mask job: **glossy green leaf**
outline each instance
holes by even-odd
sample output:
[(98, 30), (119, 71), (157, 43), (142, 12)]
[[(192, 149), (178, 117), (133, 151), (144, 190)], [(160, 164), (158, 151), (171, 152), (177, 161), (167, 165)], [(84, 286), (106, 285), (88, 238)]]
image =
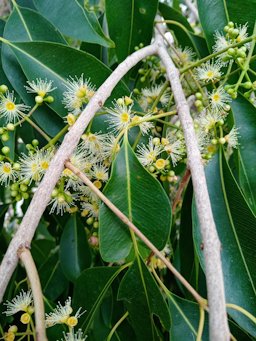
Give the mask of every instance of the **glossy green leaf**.
[[(4, 32), (4, 38), (9, 40), (18, 41), (33, 41), (37, 40), (42, 41), (51, 41), (63, 43), (65, 44), (65, 41), (61, 35), (54, 26), (39, 14), (33, 10), (16, 6), (9, 18), (6, 24)], [(24, 87), (26, 84), (27, 79), (24, 74), (11, 49), (5, 44), (3, 44), (2, 57), (3, 68), (12, 86), (18, 93), (24, 102), (32, 107), (34, 104), (34, 96), (27, 93)], [(63, 126), (63, 121), (46, 106), (42, 106), (33, 114), (33, 118), (50, 136), (54, 136)], [(39, 76), (35, 75), (34, 79)]]
[(99, 308), (111, 285), (114, 280), (118, 275), (125, 267), (97, 267), (85, 270), (82, 273), (76, 281), (74, 290), (73, 301), (74, 307), (78, 309), (82, 304), (84, 309), (86, 309), (86, 314), (82, 315), (79, 320), (83, 330), (87, 331), (92, 323)]
[(60, 242), (60, 260), (63, 272), (68, 279), (72, 281), (76, 280), (80, 276), (81, 272), (90, 266), (91, 262), (91, 255), (89, 247), (87, 240), (87, 236), (82, 223), (79, 218), (75, 215), (71, 215), (66, 224), (63, 231)]
[(159, 9), (161, 13), (165, 20), (171, 20), (172, 22), (166, 24), (174, 33), (177, 39), (180, 46), (184, 48), (187, 47), (191, 47), (196, 53), (199, 57), (203, 57), (208, 54), (208, 51), (205, 39), (199, 36), (194, 34), (193, 30), (186, 18), (177, 10), (163, 3), (159, 3)]
[(134, 51), (135, 46), (137, 46), (141, 43), (147, 45), (150, 41), (152, 37), (153, 25), (157, 9), (158, 0), (106, 0), (106, 13), (110, 37), (114, 40), (116, 47), (116, 53), (119, 62), (123, 60)]
[(31, 248), (31, 253), (34, 260), (37, 265), (38, 266), (39, 266), (45, 262), (45, 261), (48, 257), (51, 251), (56, 245), (54, 241), (45, 239), (40, 239), (32, 241)]
[(68, 286), (68, 282), (62, 270), (59, 259), (58, 254), (54, 254), (49, 256), (49, 257), (45, 262), (39, 269), (39, 274), (43, 293), (46, 297), (52, 300), (54, 300), (60, 296)]
[[(186, 300), (173, 294), (169, 299), (169, 307), (172, 319), (172, 323), (170, 333), (170, 340), (177, 340), (188, 341), (196, 339), (199, 323), (199, 316), (200, 316), (198, 304), (188, 300)], [(206, 341), (209, 340), (208, 331), (208, 319), (206, 314), (203, 334), (202, 341)]]
[[(91, 80), (94, 85), (100, 86), (107, 77), (111, 74), (111, 70), (91, 55), (73, 48), (59, 44), (47, 42), (31, 42), (29, 43), (9, 43), (19, 62), (26, 76), (29, 80), (34, 79), (37, 77), (46, 78), (54, 81), (54, 85), (58, 88), (53, 93), (55, 100), (50, 106), (53, 109), (62, 117), (66, 116), (67, 112), (62, 103), (63, 97), (63, 92), (66, 91), (67, 80), (69, 76), (76, 77), (74, 76), (80, 77), (83, 73), (86, 78)], [(114, 98), (118, 98), (126, 94), (129, 94), (129, 90), (122, 82), (116, 86), (109, 101)]]
[(254, 106), (246, 99), (240, 95), (231, 105), (234, 119), (234, 124), (239, 130), (239, 147), (238, 151), (240, 167), (239, 172), (240, 181), (239, 181), (245, 195), (252, 210), (256, 213), (256, 165), (255, 161), (256, 157), (255, 143), (256, 139), (256, 110)]
[[(256, 310), (256, 289), (255, 291), (256, 277), (255, 267), (256, 259), (256, 255), (255, 251), (256, 247), (256, 219), (246, 202), (233, 176), (222, 152), (221, 152), (213, 158), (206, 168), (207, 183), (214, 217), (219, 237), (222, 245), (221, 252), (225, 286), (226, 301), (240, 306), (254, 314)], [(255, 326), (247, 317), (236, 311), (229, 309), (230, 316), (244, 329), (254, 336), (256, 336), (256, 331)], [(203, 265), (203, 253), (200, 247), (202, 240), (200, 236), (199, 223), (194, 210), (193, 214), (194, 224), (194, 238), (199, 256)]]
[[(137, 226), (158, 249), (163, 249), (166, 244), (170, 232), (171, 220), (171, 212), (170, 203), (168, 198), (160, 184), (152, 175), (148, 173), (140, 163), (129, 144), (126, 137), (122, 146), (114, 162), (110, 179), (104, 190), (104, 194)], [(132, 247), (132, 241), (128, 227), (117, 218), (112, 211), (108, 209), (105, 205), (101, 205), (99, 216), (100, 227), (99, 231), (100, 245), (100, 251), (102, 256), (105, 261), (117, 261), (127, 257)]]
[(42, 15), (43, 15), (57, 27), (60, 31), (66, 35), (74, 38), (79, 40), (102, 45), (108, 47), (114, 47), (113, 42), (109, 38), (105, 36), (97, 19), (95, 14), (86, 10), (77, 0), (34, 0), (35, 5)]
[(237, 1), (231, 0), (226, 0), (226, 4), (228, 11), (230, 19), (231, 20), (236, 23), (239, 24), (243, 25), (247, 23), (248, 25), (248, 31), (251, 35), (252, 34), (255, 21), (255, 11), (256, 1), (254, 0), (241, 0)]
[(118, 295), (118, 299), (123, 300), (129, 313), (129, 319), (133, 327), (138, 340), (158, 340), (156, 332), (156, 328), (153, 316), (154, 315), (158, 316), (166, 329), (170, 329), (170, 317), (167, 305), (158, 287), (151, 274), (144, 263), (139, 257), (137, 259), (123, 278), (120, 284)]
[(208, 46), (211, 51), (214, 44), (214, 33), (217, 31), (223, 32), (223, 27), (227, 24), (229, 20), (229, 16), (227, 10), (226, 0), (197, 0), (200, 22), (203, 29)]

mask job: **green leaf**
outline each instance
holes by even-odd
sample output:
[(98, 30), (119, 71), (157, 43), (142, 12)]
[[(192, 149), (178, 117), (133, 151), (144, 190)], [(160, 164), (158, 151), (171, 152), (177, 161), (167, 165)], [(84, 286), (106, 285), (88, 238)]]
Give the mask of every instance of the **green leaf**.
[(196, 52), (199, 57), (203, 57), (208, 54), (208, 51), (205, 39), (199, 36), (195, 35), (192, 28), (186, 18), (177, 10), (163, 3), (159, 3), (159, 9), (165, 20), (171, 20), (173, 23), (167, 23), (167, 25), (174, 33), (178, 41), (178, 44), (184, 48), (186, 47), (190, 47)]
[(56, 245), (54, 241), (45, 239), (37, 239), (39, 240), (32, 241), (31, 248), (31, 253), (35, 262), (36, 262), (37, 266), (39, 266), (44, 263), (51, 251)]
[(64, 228), (60, 243), (60, 260), (62, 269), (65, 275), (69, 280), (73, 281), (77, 279), (80, 275), (82, 271), (90, 266), (91, 262), (91, 255), (87, 239), (86, 233), (80, 220), (76, 215), (71, 215)]
[[(227, 10), (226, 0), (197, 0), (200, 22), (203, 29), (208, 46), (211, 51), (214, 44), (214, 33), (217, 31), (223, 31), (224, 26), (229, 22), (229, 16)], [(232, 20), (232, 16), (230, 19)]]
[(79, 40), (97, 44), (102, 45), (106, 47), (114, 47), (114, 43), (107, 37), (105, 36), (97, 19), (95, 14), (86, 10), (77, 0), (34, 0), (37, 9), (63, 33), (68, 36), (72, 37)]
[[(196, 339), (199, 323), (199, 308), (198, 304), (188, 300), (186, 300), (173, 294), (169, 298), (169, 307), (172, 319), (172, 323), (170, 333), (170, 340), (177, 340), (188, 341)], [(206, 314), (205, 318), (206, 318), (204, 326), (204, 330), (203, 334), (202, 341), (209, 339), (208, 334), (208, 320)]]
[[(129, 144), (127, 138), (125, 138), (122, 146), (114, 162), (110, 179), (104, 190), (104, 193), (112, 203), (118, 207), (146, 236), (158, 249), (162, 250), (166, 244), (170, 232), (171, 222), (171, 212), (170, 203), (168, 198), (160, 184), (152, 175), (148, 173), (140, 163)], [(117, 218), (113, 212), (106, 206), (102, 205), (100, 209), (99, 218), (100, 225), (99, 230), (100, 246), (100, 250), (103, 260), (112, 262), (120, 260), (128, 256), (133, 244), (128, 227)]]
[[(9, 40), (18, 41), (32, 41), (36, 40), (45, 41), (51, 41), (65, 43), (65, 41), (61, 35), (52, 24), (35, 11), (29, 9), (16, 6), (7, 21), (4, 32), (4, 38)], [(11, 49), (5, 44), (3, 44), (2, 53), (2, 57), (3, 69), (13, 88), (17, 91), (19, 95), (26, 104), (32, 106), (34, 105), (34, 96), (27, 93), (24, 87), (26, 84), (27, 79), (24, 74)], [(43, 106), (38, 108), (36, 112), (33, 114), (33, 118), (39, 125), (44, 130), (51, 136), (54, 136), (63, 126), (63, 121), (46, 106)]]
[(256, 138), (256, 110), (254, 106), (246, 99), (240, 95), (236, 100), (231, 103), (235, 126), (239, 129), (239, 147), (238, 151), (240, 167), (239, 172), (239, 182), (251, 208), (256, 214), (256, 176), (255, 178), (256, 166), (255, 162), (256, 156), (255, 144)]
[[(83, 73), (86, 78), (91, 80), (91, 82), (97, 86), (100, 86), (107, 77), (111, 74), (111, 70), (93, 56), (87, 53), (60, 44), (45, 42), (13, 43), (9, 42), (9, 44), (16, 56), (26, 76), (31, 81), (37, 77), (46, 78), (54, 81), (54, 85), (58, 88), (53, 93), (55, 100), (50, 106), (53, 109), (62, 117), (67, 116), (67, 111), (62, 103), (63, 97), (63, 92), (66, 91), (67, 80), (69, 76), (76, 77), (74, 76), (80, 77)], [(113, 91), (110, 99), (117, 98), (129, 93), (128, 88), (121, 82)]]
[(79, 320), (82, 328), (86, 333), (90, 326), (93, 321), (98, 310), (111, 285), (114, 280), (118, 275), (126, 266), (121, 267), (97, 267), (85, 270), (78, 278), (75, 283), (73, 299), (73, 303), (75, 308), (77, 309), (83, 305), (82, 308), (87, 310), (86, 314), (82, 315)]
[[(256, 219), (246, 202), (233, 176), (222, 152), (220, 151), (219, 155), (216, 155), (206, 168), (207, 183), (214, 217), (219, 237), (222, 245), (221, 252), (225, 286), (226, 302), (235, 304), (242, 307), (254, 315), (256, 309), (256, 292), (255, 288), (256, 278), (255, 266), (256, 260), (256, 232), (255, 228), (256, 224)], [(228, 311), (230, 315), (238, 324), (252, 335), (256, 337), (256, 332), (255, 325), (246, 317), (237, 311), (229, 309)], [(203, 253), (200, 249), (200, 245), (202, 241), (200, 234), (199, 223), (195, 213), (195, 206), (193, 213), (194, 225), (194, 239), (201, 263), (203, 265)]]
[(142, 0), (106, 0), (106, 13), (110, 35), (114, 41), (116, 46), (116, 52), (119, 63), (120, 62), (133, 52), (135, 47), (142, 43), (145, 45), (149, 44), (152, 37), (153, 24), (157, 10), (158, 0), (152, 0), (148, 1)]
[(170, 315), (166, 304), (160, 291), (151, 274), (144, 263), (139, 257), (130, 268), (123, 278), (120, 284), (118, 295), (118, 300), (124, 300), (126, 306), (129, 313), (129, 318), (136, 334), (138, 340), (158, 340), (156, 337), (156, 328), (153, 316), (154, 315), (158, 316), (166, 329), (170, 329)]
[(39, 274), (43, 293), (46, 297), (52, 300), (54, 300), (60, 296), (66, 289), (68, 285), (68, 282), (62, 270), (59, 259), (58, 254), (54, 254), (49, 256), (49, 257), (46, 261), (39, 269)]

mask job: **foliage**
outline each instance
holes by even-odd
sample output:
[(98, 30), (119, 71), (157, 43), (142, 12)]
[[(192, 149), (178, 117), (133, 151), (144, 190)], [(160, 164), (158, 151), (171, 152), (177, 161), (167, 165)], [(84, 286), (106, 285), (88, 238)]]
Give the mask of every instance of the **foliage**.
[[(127, 56), (149, 44), (154, 37), (155, 21), (164, 21), (169, 31), (166, 37), (169, 53), (178, 68), (184, 92), (189, 103), (207, 180), (213, 213), (222, 247), (222, 261), (230, 327), (233, 336), (239, 340), (251, 340), (256, 337), (255, 319), (256, 299), (255, 251), (256, 247), (256, 190), (255, 181), (256, 101), (255, 40), (256, 34), (253, 1), (212, 1), (198, 0), (194, 12), (181, 1), (133, 0), (70, 0), (66, 1), (25, 0), (12, 3), (12, 12), (0, 21), (1, 39), (0, 94), (0, 135), (1, 139), (0, 168), (0, 250), (3, 255), (66, 132), (70, 130), (99, 87)], [(164, 264), (70, 169), (65, 168), (52, 194), (50, 202), (41, 219), (31, 246), (31, 252), (39, 273), (45, 302), (48, 340), (101, 340), (208, 340), (208, 316), (204, 322), (203, 332), (198, 326), (202, 319), (199, 306), (191, 294), (169, 271)], [(109, 98), (90, 123), (70, 159), (116, 207), (121, 210), (179, 271), (201, 296), (207, 298), (204, 265), (203, 245), (188, 167), (185, 141), (172, 92), (166, 79), (165, 69), (157, 56), (149, 56), (127, 74), (117, 85)], [(35, 338), (33, 302), (24, 266), (19, 265), (10, 282), (5, 295), (6, 305), (0, 304), (0, 331), (5, 340), (21, 340), (25, 334)]]

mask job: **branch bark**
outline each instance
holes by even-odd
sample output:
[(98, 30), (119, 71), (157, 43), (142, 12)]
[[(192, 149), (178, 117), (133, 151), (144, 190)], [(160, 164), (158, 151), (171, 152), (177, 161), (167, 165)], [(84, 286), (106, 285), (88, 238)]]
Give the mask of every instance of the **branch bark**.
[(30, 252), (27, 247), (21, 247), (18, 251), (18, 255), (22, 262), (26, 270), (27, 275), (29, 280), (32, 291), (35, 311), (36, 338), (36, 340), (41, 341), (47, 341), (47, 339), (45, 327), (45, 323), (44, 304), (42, 291), (40, 281), (36, 267)]
[[(213, 217), (206, 181), (204, 170), (193, 124), (193, 121), (190, 115), (190, 110), (181, 85), (179, 77), (179, 73), (168, 53), (161, 35), (159, 39), (158, 54), (166, 69), (168, 79), (169, 79), (176, 104), (179, 117), (183, 128), (186, 145), (189, 166), (191, 173), (196, 204), (200, 225), (201, 232), (204, 244), (204, 253), (207, 289), (208, 300), (209, 304), (209, 316), (210, 340), (226, 341), (229, 340), (229, 330), (225, 302), (224, 282), (221, 261), (221, 247)], [(158, 26), (160, 31), (163, 28)]]
[(75, 124), (65, 136), (64, 140), (52, 161), (29, 206), (18, 230), (9, 245), (0, 267), (0, 302), (2, 301), (4, 293), (11, 277), (17, 265), (18, 261), (17, 250), (24, 245), (30, 245), (36, 229), (42, 215), (49, 201), (52, 192), (63, 170), (65, 161), (69, 158), (77, 145), (82, 134), (95, 114), (103, 105), (106, 100), (110, 95), (113, 89), (126, 73), (140, 61), (148, 56), (157, 53), (157, 45), (156, 42), (135, 52), (124, 60), (113, 72), (108, 78), (100, 87), (81, 114)]

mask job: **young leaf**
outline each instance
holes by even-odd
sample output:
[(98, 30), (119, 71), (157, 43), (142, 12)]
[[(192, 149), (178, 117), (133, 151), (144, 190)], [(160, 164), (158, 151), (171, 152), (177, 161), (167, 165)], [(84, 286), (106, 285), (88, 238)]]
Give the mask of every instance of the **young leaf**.
[[(255, 270), (256, 256), (255, 252), (256, 246), (256, 219), (246, 202), (234, 178), (226, 161), (221, 150), (218, 156), (217, 154), (206, 168), (207, 183), (214, 217), (218, 233), (221, 243), (221, 248), (222, 264), (224, 276), (226, 301), (241, 306), (252, 314), (256, 312), (256, 292), (255, 288), (256, 280), (256, 274)], [(252, 335), (256, 336), (255, 325), (245, 316), (237, 311), (229, 309), (229, 314), (238, 324)], [(194, 235), (194, 239), (201, 263), (203, 265), (203, 251), (199, 249), (202, 242), (200, 234), (198, 218), (195, 213), (195, 206), (193, 211)]]
[(106, 47), (114, 47), (114, 43), (107, 37), (105, 36), (97, 19), (95, 13), (87, 11), (77, 0), (34, 0), (35, 5), (42, 15), (46, 17), (50, 21), (63, 33), (68, 36), (72, 37), (79, 40), (97, 44), (102, 45)]
[(120, 62), (133, 52), (135, 47), (142, 43), (145, 45), (149, 43), (152, 37), (153, 25), (157, 9), (158, 0), (152, 0), (148, 1), (142, 0), (106, 0), (106, 10), (109, 32), (116, 45), (116, 52), (119, 63)]
[(60, 260), (62, 269), (65, 275), (69, 280), (73, 281), (77, 279), (83, 270), (90, 266), (91, 262), (91, 255), (87, 239), (86, 233), (80, 220), (76, 215), (71, 215), (65, 226), (61, 237), (60, 244)]
[[(160, 184), (152, 175), (148, 173), (140, 163), (129, 144), (128, 140), (126, 137), (116, 159), (113, 164), (111, 177), (107, 185), (104, 190), (104, 194), (137, 226), (158, 249), (162, 250), (166, 244), (170, 232), (171, 222), (171, 212), (170, 203), (168, 198)], [(132, 247), (132, 240), (127, 226), (123, 223), (115, 215), (107, 206), (102, 205), (100, 209), (99, 218), (100, 226), (99, 230), (100, 246), (100, 251), (104, 260), (112, 262), (120, 260), (127, 257)]]
[(119, 289), (118, 295), (118, 299), (124, 300), (126, 306), (129, 313), (129, 318), (136, 334), (138, 340), (144, 341), (145, 340), (157, 340), (156, 335), (156, 328), (153, 315), (157, 315), (166, 329), (170, 329), (170, 315), (165, 301), (158, 287), (144, 263), (140, 258), (137, 258), (129, 270), (122, 279)]

